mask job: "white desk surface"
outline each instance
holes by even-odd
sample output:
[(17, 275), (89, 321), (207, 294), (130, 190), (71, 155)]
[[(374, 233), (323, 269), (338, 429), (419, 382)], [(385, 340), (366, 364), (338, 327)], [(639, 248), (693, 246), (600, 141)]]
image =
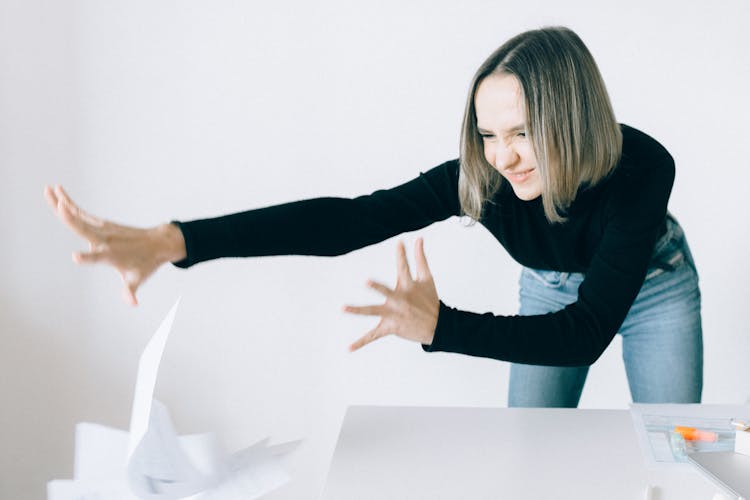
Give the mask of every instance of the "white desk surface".
[(719, 489), (690, 465), (665, 467), (647, 470), (629, 412), (624, 410), (388, 407), (355, 406), (349, 408), (344, 420), (322, 498), (326, 500), (410, 499), (507, 499), (644, 500), (647, 485), (656, 486), (652, 500), (711, 500)]

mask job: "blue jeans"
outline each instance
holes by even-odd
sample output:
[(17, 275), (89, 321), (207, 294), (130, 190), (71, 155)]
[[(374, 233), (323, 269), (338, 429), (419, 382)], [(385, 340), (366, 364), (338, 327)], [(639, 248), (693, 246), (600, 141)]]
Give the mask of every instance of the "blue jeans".
[[(623, 357), (632, 400), (637, 403), (697, 403), (701, 400), (703, 353), (698, 277), (693, 259), (681, 227), (672, 217), (667, 216), (667, 232), (658, 241), (643, 285), (621, 327)], [(508, 403), (508, 407), (577, 407), (589, 367), (555, 367), (515, 364), (511, 366)], [(584, 277), (582, 273), (571, 273), (523, 268), (520, 280), (520, 315), (543, 314), (556, 311), (577, 300), (577, 290)]]

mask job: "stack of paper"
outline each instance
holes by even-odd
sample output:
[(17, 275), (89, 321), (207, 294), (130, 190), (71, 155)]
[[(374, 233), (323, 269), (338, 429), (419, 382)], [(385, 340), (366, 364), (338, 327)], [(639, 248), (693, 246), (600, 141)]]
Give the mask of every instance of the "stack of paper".
[(196, 435), (177, 436), (166, 407), (153, 398), (158, 369), (179, 301), (172, 308), (144, 350), (140, 359), (129, 432), (89, 423), (81, 423), (76, 426), (74, 480), (52, 480), (48, 485), (48, 500), (112, 500), (151, 499), (168, 500), (186, 498), (198, 500), (246, 500), (258, 498), (286, 483), (290, 479), (282, 467), (281, 458), (296, 447), (297, 442), (268, 447), (265, 440), (231, 455), (222, 450), (215, 435), (209, 433)]

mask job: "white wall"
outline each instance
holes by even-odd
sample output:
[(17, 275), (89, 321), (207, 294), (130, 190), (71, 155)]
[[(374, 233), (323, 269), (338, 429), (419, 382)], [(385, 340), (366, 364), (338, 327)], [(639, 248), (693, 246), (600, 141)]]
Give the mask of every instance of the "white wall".
[[(41, 196), (44, 183), (62, 183), (85, 209), (123, 222), (145, 226), (176, 218), (185, 220), (318, 195), (355, 195), (396, 184), (457, 154), (459, 124), (468, 83), (478, 64), (507, 37), (541, 25), (564, 24), (578, 31), (600, 64), (619, 118), (661, 139), (677, 160), (677, 177), (670, 207), (685, 227), (701, 273), (705, 339), (705, 402), (743, 403), (750, 394), (750, 342), (746, 311), (750, 290), (747, 208), (750, 63), (746, 36), (750, 4), (744, 0), (709, 3), (633, 1), (620, 5), (592, 6), (593, 2), (416, 1), (355, 2), (130, 1), (0, 0), (0, 158), (1, 177), (0, 324), (3, 346), (0, 350), (0, 498), (42, 498), (47, 480), (72, 476), (74, 423), (85, 420), (127, 427), (138, 354), (177, 295), (184, 297), (163, 364), (156, 395), (168, 404), (180, 432), (219, 431), (232, 449), (269, 435), (277, 439), (307, 439), (290, 464), (295, 480), (272, 498), (314, 498), (320, 490), (347, 404), (462, 405), (503, 406), (506, 398), (508, 364), (447, 354), (423, 354), (417, 345), (386, 338), (355, 355), (345, 351), (349, 343), (374, 325), (372, 320), (343, 315), (340, 305), (379, 300), (363, 286), (366, 279), (394, 280), (394, 240), (337, 259), (290, 257), (213, 262), (185, 271), (165, 267), (141, 291), (138, 309), (121, 302), (119, 280), (109, 268), (76, 268), (68, 255), (83, 244), (52, 217)], [(421, 231), (442, 299), (472, 311), (514, 312), (518, 268), (482, 227), (465, 228), (456, 219)], [(591, 372), (581, 407), (626, 408), (629, 398), (617, 339)]]

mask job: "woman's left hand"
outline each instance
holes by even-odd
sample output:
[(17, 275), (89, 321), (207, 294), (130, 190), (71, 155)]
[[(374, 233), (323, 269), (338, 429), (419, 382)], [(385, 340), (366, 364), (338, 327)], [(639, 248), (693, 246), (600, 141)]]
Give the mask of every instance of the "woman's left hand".
[(385, 296), (387, 300), (382, 305), (364, 306), (345, 306), (343, 311), (355, 314), (375, 316), (380, 316), (381, 320), (375, 328), (350, 346), (350, 351), (354, 351), (373, 341), (390, 334), (394, 334), (402, 338), (428, 345), (432, 343), (438, 318), (439, 300), (434, 282), (425, 257), (422, 238), (418, 238), (415, 245), (415, 254), (417, 277), (413, 279), (409, 267), (403, 242), (398, 242), (397, 255), (397, 281), (395, 290), (374, 281), (368, 281), (367, 285)]

